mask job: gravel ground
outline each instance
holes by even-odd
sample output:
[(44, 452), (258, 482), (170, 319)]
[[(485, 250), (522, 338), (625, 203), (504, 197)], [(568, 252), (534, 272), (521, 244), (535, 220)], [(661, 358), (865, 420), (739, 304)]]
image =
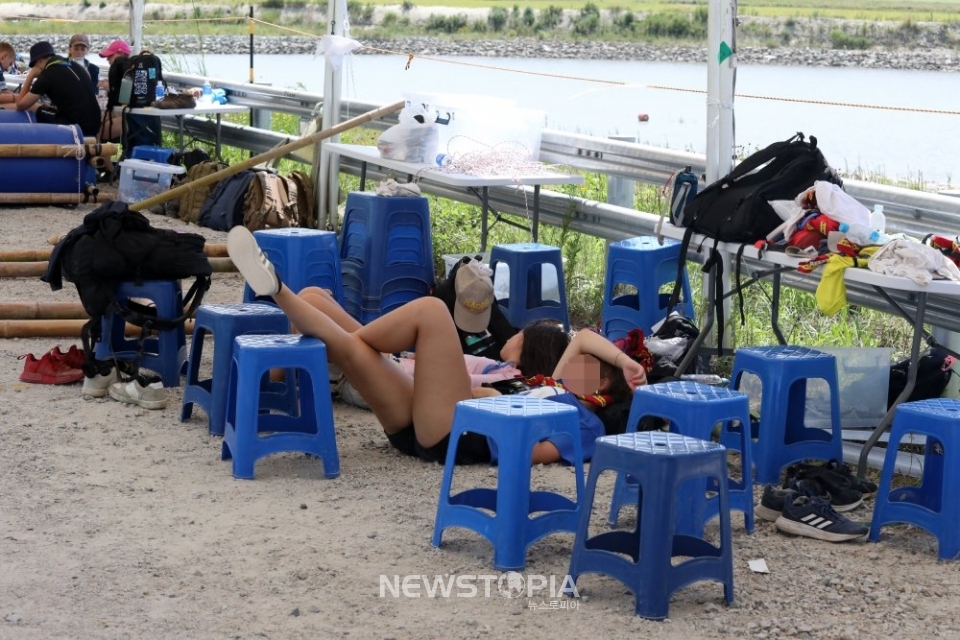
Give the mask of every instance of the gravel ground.
[[(489, 543), (462, 529), (449, 529), (439, 550), (430, 544), (442, 467), (403, 457), (391, 449), (371, 413), (335, 402), (335, 419), (342, 470), (339, 479), (325, 479), (317, 460), (283, 453), (259, 462), (255, 481), (232, 479), (229, 463), (220, 460), (221, 439), (208, 435), (203, 411), (180, 423), (181, 389), (169, 389), (169, 408), (151, 412), (105, 399), (81, 399), (78, 385), (48, 386), (20, 383), (21, 355), (79, 342), (71, 338), (0, 339), (0, 612), (0, 638), (330, 638), (620, 637), (633, 633), (645, 638), (807, 638), (842, 639), (960, 637), (960, 575), (952, 564), (937, 563), (935, 539), (909, 526), (885, 527), (880, 545), (861, 540), (840, 544), (786, 536), (761, 519), (752, 535), (744, 533), (741, 515), (734, 513), (735, 606), (725, 606), (719, 584), (697, 582), (673, 596), (669, 620), (659, 623), (636, 618), (632, 596), (611, 578), (583, 576), (575, 610), (532, 610), (550, 595), (508, 599), (493, 589), (491, 597), (380, 597), (380, 576), (495, 576)], [(92, 205), (75, 208), (0, 207), (2, 250), (44, 248), (49, 237), (73, 229)], [(526, 575), (565, 576), (573, 535), (556, 533), (530, 547)], [(77, 301), (72, 285), (55, 293), (36, 278), (4, 279), (3, 301)], [(217, 273), (208, 301), (238, 301), (242, 295), (238, 275)], [(533, 469), (534, 485), (570, 490), (572, 471), (559, 466)], [(494, 469), (473, 466), (458, 474), (464, 486), (495, 483)], [(847, 515), (866, 523), (871, 519), (870, 501)], [(771, 572), (752, 573), (747, 561), (764, 558)], [(151, 215), (154, 225), (179, 228), (179, 222)], [(224, 242), (224, 233), (198, 229), (212, 242)], [(602, 508), (592, 524), (597, 531), (605, 528)], [(600, 500), (609, 500), (611, 482), (601, 485)], [(627, 508), (621, 524), (632, 525), (636, 516)]]

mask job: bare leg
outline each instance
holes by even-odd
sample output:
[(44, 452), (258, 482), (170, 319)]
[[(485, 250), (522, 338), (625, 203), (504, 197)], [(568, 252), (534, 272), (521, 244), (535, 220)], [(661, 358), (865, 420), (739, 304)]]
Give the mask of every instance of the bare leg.
[[(284, 286), (274, 298), (300, 332), (320, 338), (326, 343), (329, 359), (343, 370), (345, 376), (370, 405), (387, 434), (394, 433), (414, 424), (418, 442), (425, 447), (433, 446), (449, 433), (456, 401), (471, 398), (470, 385), (454, 324), (444, 303), (436, 298), (423, 298), (410, 302), (363, 327), (347, 314), (328, 293), (315, 289), (306, 289), (299, 298)], [(380, 353), (395, 353), (412, 347), (416, 349), (417, 365), (413, 380), (382, 357)]]

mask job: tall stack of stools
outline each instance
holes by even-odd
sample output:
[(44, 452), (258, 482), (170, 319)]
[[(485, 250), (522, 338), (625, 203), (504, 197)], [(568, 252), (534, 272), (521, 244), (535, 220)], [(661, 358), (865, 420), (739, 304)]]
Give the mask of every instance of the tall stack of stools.
[[(736, 352), (730, 385), (737, 390), (742, 386), (744, 373), (755, 374), (761, 382), (760, 422), (750, 425), (753, 439), (753, 456), (756, 467), (756, 481), (764, 484), (779, 483), (781, 470), (791, 463), (807, 459), (842, 460), (842, 440), (840, 416), (838, 376), (835, 356), (811, 348), (796, 346), (764, 346), (739, 348)], [(822, 379), (829, 387), (831, 426), (830, 430), (807, 427), (805, 421), (807, 382), (811, 379)]]
[[(890, 523), (908, 523), (926, 530), (938, 540), (938, 560), (953, 560), (960, 556), (960, 432), (960, 400), (941, 398), (903, 403), (896, 408), (877, 495), (868, 539), (874, 542), (879, 541), (881, 526)], [(925, 437), (921, 482), (918, 486), (904, 486), (892, 490), (893, 476), (896, 470), (898, 447), (913, 435)]]
[[(176, 387), (180, 385), (180, 375), (187, 358), (185, 328), (182, 323), (171, 329), (158, 330), (156, 337), (149, 337), (144, 340), (141, 351), (138, 339), (125, 339), (125, 320), (116, 314), (112, 305), (102, 320), (102, 339), (96, 344), (95, 357), (101, 360), (135, 360), (139, 355), (139, 366), (155, 372), (161, 376), (163, 387)], [(148, 280), (143, 282), (123, 281), (116, 287), (115, 295), (118, 302), (125, 302), (132, 299), (152, 301), (158, 318), (171, 319), (184, 315), (183, 298), (180, 280)]]
[[(654, 417), (668, 420), (670, 432), (704, 440), (712, 440), (714, 428), (719, 427), (718, 437), (730, 448), (740, 453), (740, 479), (724, 475), (730, 498), (730, 508), (743, 512), (746, 532), (752, 533), (754, 529), (752, 445), (750, 435), (749, 397), (745, 394), (725, 388), (687, 381), (675, 381), (639, 387), (634, 394), (628, 421), (628, 431), (633, 432), (644, 417)], [(685, 486), (680, 498), (683, 503), (679, 513), (678, 531), (698, 536), (702, 534), (704, 524), (720, 512), (716, 496), (705, 500), (705, 492), (715, 492), (717, 488), (703, 481)], [(616, 481), (608, 521), (616, 525), (620, 508), (627, 504), (638, 504), (638, 485), (621, 472)]]
[(349, 314), (364, 324), (412, 300), (429, 294), (434, 283), (433, 250), (428, 201), (427, 197), (381, 196), (367, 192), (353, 192), (348, 195), (340, 237), (340, 262), (343, 286), (343, 306)]
[[(503, 263), (508, 273), (508, 297), (498, 298), (497, 302), (510, 324), (519, 329), (535, 320), (552, 318), (562, 323), (565, 329), (569, 330), (568, 311), (561, 252), (559, 248), (538, 243), (519, 243), (493, 246), (491, 253), (490, 266), (494, 273), (494, 290), (500, 290), (496, 266)], [(556, 282), (557, 290), (555, 297), (545, 297), (544, 280)], [(543, 278), (546, 271), (548, 278)]]
[[(604, 574), (614, 578), (629, 588), (634, 594), (637, 614), (648, 619), (664, 619), (668, 616), (670, 596), (676, 591), (696, 581), (709, 580), (723, 583), (726, 603), (732, 604), (734, 599), (733, 558), (726, 477), (726, 457), (723, 445), (673, 433), (655, 431), (606, 436), (598, 439), (592, 460), (568, 574), (575, 583), (580, 575), (588, 573)], [(598, 478), (606, 471), (625, 473), (636, 479), (640, 488), (640, 502), (636, 529), (608, 531), (589, 537), (591, 515)], [(712, 479), (717, 485), (720, 522), (718, 547), (702, 537), (679, 532), (676, 528), (678, 512), (684, 508), (677, 499), (684, 485), (691, 480)], [(685, 561), (674, 565), (674, 557), (687, 557)]]
[[(285, 314), (277, 306), (257, 303), (236, 304), (209, 304), (200, 306), (196, 314), (184, 388), (180, 420), (188, 420), (195, 404), (201, 407), (208, 415), (208, 429), (210, 434), (223, 435), (227, 398), (227, 382), (229, 378), (233, 352), (234, 339), (239, 335), (252, 334), (289, 334), (289, 323)], [(213, 333), (213, 348), (212, 377), (200, 379), (200, 369), (205, 335)], [(290, 404), (290, 398), (285, 398), (281, 406), (273, 407), (278, 409)]]
[[(575, 531), (579, 521), (583, 484), (582, 449), (578, 413), (575, 407), (545, 399), (522, 396), (499, 396), (461, 401), (457, 404), (449, 438), (448, 451), (441, 487), (432, 545), (440, 546), (444, 529), (455, 526), (469, 529), (484, 536), (494, 546), (494, 566), (498, 571), (521, 570), (525, 567), (527, 547), (552, 532)], [(573, 447), (576, 499), (572, 500), (558, 492), (531, 489), (531, 465), (534, 445), (549, 437), (565, 438)], [(498, 455), (497, 488), (469, 488), (457, 494), (451, 494), (458, 441), (467, 432), (483, 435), (494, 441)]]
[[(221, 456), (224, 460), (232, 458), (233, 476), (253, 480), (255, 461), (268, 455), (283, 452), (301, 452), (321, 458), (325, 477), (332, 478), (339, 475), (339, 459), (335, 436), (333, 414), (329, 385), (326, 347), (320, 339), (299, 335), (242, 335), (235, 338), (227, 395), (227, 407)], [(281, 401), (289, 394), (264, 388), (263, 381), (272, 369), (284, 369), (287, 373), (282, 386), (294, 389), (298, 403), (283, 412), (266, 412), (272, 402)], [(279, 395), (273, 401), (266, 399), (269, 394)]]
[[(267, 229), (255, 231), (254, 235), (259, 246), (274, 266), (277, 274), (283, 283), (294, 293), (299, 293), (304, 287), (315, 286), (329, 290), (338, 302), (343, 302), (343, 288), (337, 234), (329, 231), (293, 227), (289, 228)], [(256, 297), (251, 288), (246, 284), (244, 291), (243, 302), (273, 302), (271, 297)]]
[(640, 236), (611, 243), (608, 249), (601, 320), (602, 334), (612, 340), (622, 338), (634, 328), (642, 329), (645, 335), (651, 335), (653, 326), (667, 316), (672, 289), (660, 293), (663, 285), (674, 285), (678, 274), (682, 267), (682, 294), (676, 310), (693, 320), (694, 314), (691, 291), (685, 265), (686, 257), (681, 255), (682, 244), (669, 238), (661, 245), (656, 237)]

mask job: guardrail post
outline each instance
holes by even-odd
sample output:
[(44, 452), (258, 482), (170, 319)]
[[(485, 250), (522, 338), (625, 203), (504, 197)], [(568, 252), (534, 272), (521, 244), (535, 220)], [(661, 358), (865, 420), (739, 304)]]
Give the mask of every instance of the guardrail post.
[[(632, 209), (635, 205), (636, 181), (630, 179), (612, 175), (609, 174), (607, 184), (607, 203), (609, 204)], [(633, 136), (608, 136), (611, 140), (634, 143), (638, 140)]]

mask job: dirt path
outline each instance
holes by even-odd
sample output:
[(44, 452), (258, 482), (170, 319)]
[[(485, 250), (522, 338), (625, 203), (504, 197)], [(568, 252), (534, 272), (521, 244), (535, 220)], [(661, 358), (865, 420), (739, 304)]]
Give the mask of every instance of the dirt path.
[[(475, 534), (458, 529), (448, 531), (439, 550), (430, 544), (442, 467), (405, 458), (391, 450), (371, 413), (334, 403), (342, 472), (337, 480), (324, 479), (320, 463), (300, 455), (278, 455), (258, 463), (256, 481), (233, 480), (228, 462), (220, 461), (221, 439), (208, 435), (204, 412), (183, 423), (179, 422), (180, 389), (173, 389), (167, 410), (147, 411), (111, 401), (80, 399), (79, 385), (56, 387), (20, 383), (21, 353), (41, 354), (58, 343), (64, 349), (74, 340), (48, 339), (0, 339), (0, 638), (12, 640), (66, 638), (619, 638), (883, 638), (960, 637), (960, 575), (953, 564), (937, 564), (935, 541), (925, 533), (908, 527), (886, 527), (882, 544), (857, 542), (839, 545), (778, 534), (770, 523), (759, 521), (754, 535), (744, 533), (740, 515), (734, 515), (736, 606), (724, 606), (720, 585), (698, 582), (673, 597), (669, 620), (659, 624), (635, 617), (633, 598), (616, 581), (596, 576), (583, 576), (574, 608), (535, 609), (550, 593), (511, 599), (498, 594), (490, 546)], [(1, 250), (42, 248), (51, 234), (65, 232), (79, 223), (88, 206), (75, 209), (7, 207), (0, 209)], [(490, 597), (442, 597), (381, 595), (381, 582), (403, 581), (404, 576), (461, 577), (464, 583), (494, 579)], [(532, 546), (525, 575), (565, 576), (572, 540), (571, 534), (556, 534)], [(72, 287), (53, 294), (46, 285), (33, 278), (2, 281), (2, 300), (77, 301)], [(209, 301), (238, 301), (242, 295), (239, 277), (217, 273)], [(550, 466), (533, 470), (536, 486), (570, 487), (571, 470)], [(480, 466), (463, 470), (464, 485), (495, 482), (495, 470)], [(770, 574), (751, 573), (747, 561), (765, 558)], [(869, 505), (848, 515), (868, 522)], [(156, 226), (179, 226), (168, 219), (150, 215)], [(222, 242), (224, 234), (203, 229), (212, 242)], [(624, 524), (635, 518), (625, 510)]]

